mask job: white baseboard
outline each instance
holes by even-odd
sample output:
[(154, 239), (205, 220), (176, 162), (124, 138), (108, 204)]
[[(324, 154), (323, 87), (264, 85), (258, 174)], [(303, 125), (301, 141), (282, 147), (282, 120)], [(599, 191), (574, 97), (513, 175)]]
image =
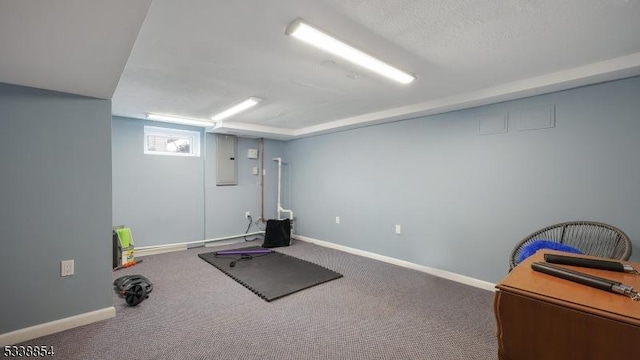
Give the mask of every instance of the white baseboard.
[(236, 244), (245, 243), (244, 239), (241, 238), (239, 239), (220, 240), (218, 241), (208, 242), (203, 245), (206, 247), (216, 247), (220, 246)]
[(77, 315), (25, 328), (17, 330), (4, 334), (0, 334), (0, 346), (13, 345), (44, 336), (81, 326), (115, 317), (115, 307), (110, 307)]
[(166, 253), (177, 251), (187, 250), (188, 244), (184, 243), (182, 244), (174, 244), (151, 246), (140, 247), (134, 249), (134, 257), (140, 257), (157, 254)]
[(188, 245), (201, 245), (207, 247), (219, 246), (229, 244), (245, 242), (242, 240), (233, 240), (243, 238), (246, 236), (264, 235), (265, 231), (258, 231), (245, 234), (227, 236), (223, 237), (179, 243), (136, 247), (134, 254), (137, 257), (141, 257), (145, 256), (184, 250), (188, 249)]
[(318, 245), (373, 259), (408, 268), (419, 271), (467, 285), (490, 291), (495, 291), (495, 284), (485, 281), (443, 270), (429, 267), (390, 257), (341, 245), (325, 241), (294, 234), (293, 238)]

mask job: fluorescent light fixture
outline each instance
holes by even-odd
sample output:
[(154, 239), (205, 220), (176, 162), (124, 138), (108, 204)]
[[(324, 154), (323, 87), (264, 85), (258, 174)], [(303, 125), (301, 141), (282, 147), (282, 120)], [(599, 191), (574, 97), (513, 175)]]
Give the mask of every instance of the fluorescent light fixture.
[(188, 125), (204, 127), (210, 127), (214, 125), (214, 123), (210, 121), (179, 117), (167, 115), (158, 114), (150, 113), (146, 114), (147, 119), (165, 122), (181, 124)]
[(250, 98), (212, 117), (212, 121), (213, 120), (217, 122), (237, 114), (250, 108), (256, 105), (262, 101), (262, 99), (257, 97), (250, 97)]
[(326, 51), (370, 70), (388, 78), (404, 84), (412, 83), (415, 77), (394, 67), (332, 37), (322, 32), (303, 22), (299, 17), (291, 23), (285, 30), (285, 34), (294, 37)]

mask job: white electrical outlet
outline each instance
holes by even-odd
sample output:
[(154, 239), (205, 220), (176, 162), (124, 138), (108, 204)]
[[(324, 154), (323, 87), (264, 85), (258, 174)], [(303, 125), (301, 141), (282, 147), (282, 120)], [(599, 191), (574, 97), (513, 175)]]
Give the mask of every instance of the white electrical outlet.
[(251, 215), (249, 211), (245, 212), (245, 218), (249, 218)]
[(65, 260), (61, 261), (61, 277), (73, 275), (74, 273), (74, 261), (73, 259), (71, 260)]
[(257, 167), (253, 167), (252, 173), (254, 174), (252, 175), (258, 175), (259, 173), (259, 168)]
[(401, 234), (401, 225), (395, 225), (395, 233), (397, 234)]
[(335, 217), (335, 222), (336, 224), (340, 224), (340, 217), (338, 216)]

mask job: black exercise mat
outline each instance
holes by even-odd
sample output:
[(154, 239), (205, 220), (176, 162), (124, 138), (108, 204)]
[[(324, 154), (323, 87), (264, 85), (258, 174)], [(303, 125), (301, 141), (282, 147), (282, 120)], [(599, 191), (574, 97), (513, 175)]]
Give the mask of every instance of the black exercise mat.
[[(230, 263), (235, 259), (239, 259), (241, 255), (226, 255), (215, 258), (215, 252), (211, 252), (197, 255), (201, 258), (217, 268), (265, 300), (269, 302), (307, 288), (342, 277), (343, 275), (313, 263), (291, 256), (277, 252), (273, 252), (266, 255), (255, 255), (252, 259), (237, 261), (235, 266), (231, 268)], [(249, 247), (233, 250), (249, 250), (264, 249), (260, 247)]]

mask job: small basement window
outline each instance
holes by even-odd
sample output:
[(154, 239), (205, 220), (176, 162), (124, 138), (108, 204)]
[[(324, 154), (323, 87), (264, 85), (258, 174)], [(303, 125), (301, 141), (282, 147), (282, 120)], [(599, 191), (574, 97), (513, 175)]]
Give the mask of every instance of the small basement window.
[(180, 130), (174, 129), (144, 126), (144, 154), (164, 155), (187, 156), (191, 156), (200, 157), (200, 133), (195, 131)]

